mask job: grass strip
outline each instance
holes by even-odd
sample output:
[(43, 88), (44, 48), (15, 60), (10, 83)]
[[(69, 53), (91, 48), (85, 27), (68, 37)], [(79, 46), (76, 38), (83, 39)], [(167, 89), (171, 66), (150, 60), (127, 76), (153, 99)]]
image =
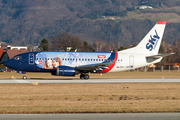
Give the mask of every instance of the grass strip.
[(34, 86), (30, 84), (0, 84), (0, 113), (8, 113), (6, 114), (13, 113), (137, 113), (144, 112), (148, 113), (153, 112), (180, 112), (180, 83), (124, 83), (120, 84), (41, 84), (37, 86)]

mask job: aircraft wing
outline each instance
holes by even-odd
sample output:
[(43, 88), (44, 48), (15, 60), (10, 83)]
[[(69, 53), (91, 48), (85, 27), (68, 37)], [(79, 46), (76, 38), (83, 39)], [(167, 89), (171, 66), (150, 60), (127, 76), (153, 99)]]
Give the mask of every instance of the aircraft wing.
[(158, 59), (158, 58), (167, 56), (175, 54), (176, 53), (166, 53), (164, 54), (159, 54), (150, 56), (146, 56), (146, 58), (153, 58)]
[(107, 61), (109, 62), (106, 62), (95, 64), (84, 65), (76, 67), (76, 70), (81, 71), (90, 71), (95, 70), (99, 68), (106, 67), (116, 62), (111, 61)]

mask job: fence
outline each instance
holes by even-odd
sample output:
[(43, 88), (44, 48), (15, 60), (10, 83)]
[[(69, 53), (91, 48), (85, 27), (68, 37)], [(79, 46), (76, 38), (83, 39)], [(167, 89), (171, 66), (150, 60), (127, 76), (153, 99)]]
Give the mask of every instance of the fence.
[(145, 67), (134, 69), (138, 72), (154, 72), (158, 71), (163, 72), (165, 69), (167, 71), (168, 69), (169, 72), (174, 71), (178, 71), (179, 73), (179, 66), (175, 67), (173, 66), (169, 66), (167, 67), (161, 66), (161, 68), (152, 67), (146, 66)]

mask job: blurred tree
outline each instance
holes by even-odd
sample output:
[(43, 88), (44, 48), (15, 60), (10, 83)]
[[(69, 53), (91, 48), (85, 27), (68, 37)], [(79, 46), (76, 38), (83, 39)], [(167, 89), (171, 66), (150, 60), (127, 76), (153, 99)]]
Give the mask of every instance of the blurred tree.
[(91, 46), (87, 44), (89, 43), (86, 41), (83, 42), (83, 47), (82, 51), (92, 51), (91, 48)]
[(88, 45), (87, 41), (84, 41), (83, 44), (84, 47), (87, 47)]
[(119, 51), (126, 49), (124, 46), (120, 46), (122, 47), (118, 48), (118, 52)]
[(71, 47), (71, 51), (76, 51), (74, 50), (78, 49), (78, 51), (82, 51), (83, 47), (83, 43), (81, 39), (77, 36), (74, 36), (70, 34), (66, 33), (61, 33), (60, 35), (56, 35), (55, 37), (51, 39), (51, 44), (52, 50), (59, 51), (64, 50), (62, 51), (67, 51), (67, 48), (70, 47)]
[(160, 53), (164, 53), (164, 49), (162, 45), (160, 45), (159, 52)]
[(40, 51), (49, 51), (49, 44), (48, 40), (47, 40), (44, 38), (43, 38), (40, 43), (39, 47)]
[(103, 52), (104, 50), (104, 53), (107, 47), (106, 46), (106, 41), (100, 40), (101, 39), (97, 40), (93, 43), (92, 48), (93, 46), (93, 51), (98, 52)]

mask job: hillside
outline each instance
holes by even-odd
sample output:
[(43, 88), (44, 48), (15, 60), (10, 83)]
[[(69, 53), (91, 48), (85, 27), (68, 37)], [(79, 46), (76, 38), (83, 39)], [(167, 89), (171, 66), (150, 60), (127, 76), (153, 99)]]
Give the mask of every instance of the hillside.
[[(28, 45), (26, 44), (38, 45), (41, 39), (45, 38), (49, 39), (61, 33), (70, 33), (74, 35), (79, 36), (82, 40), (86, 40), (89, 43), (93, 43), (93, 41), (100, 39), (105, 40), (109, 42), (113, 41), (115, 42), (119, 42), (125, 45), (138, 43), (144, 36), (152, 27), (158, 20), (165, 20), (168, 22), (164, 37), (167, 41), (167, 42), (172, 44), (174, 40), (180, 40), (180, 34), (179, 36), (180, 28), (180, 7), (178, 7), (180, 4), (180, 0), (165, 0), (167, 1), (159, 0), (125, 0), (80, 0), (76, 1), (72, 0), (35, 0), (0, 0), (0, 41), (15, 45)], [(149, 5), (153, 7), (153, 9), (139, 10), (136, 8), (141, 5)], [(112, 20), (102, 18), (101, 16), (110, 17), (119, 17), (118, 19)]]

